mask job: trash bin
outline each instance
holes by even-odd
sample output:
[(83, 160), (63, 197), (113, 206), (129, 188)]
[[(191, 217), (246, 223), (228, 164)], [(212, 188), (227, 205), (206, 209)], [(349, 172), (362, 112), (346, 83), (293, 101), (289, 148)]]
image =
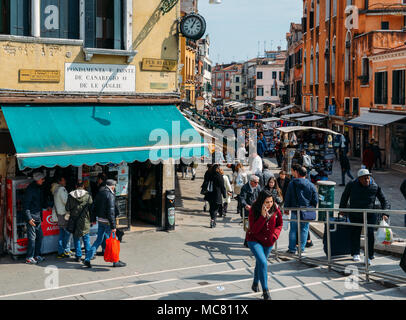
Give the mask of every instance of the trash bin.
[(168, 190), (167, 192), (166, 190), (165, 205), (166, 210), (165, 215), (165, 230), (175, 230), (175, 198), (176, 198), (175, 194), (175, 190)]
[[(319, 208), (334, 208), (335, 190), (336, 183), (332, 181), (318, 181), (317, 183), (318, 187), (319, 199)], [(326, 212), (319, 212), (318, 215), (318, 221), (326, 221)], [(329, 211), (329, 216), (333, 216), (333, 211)]]

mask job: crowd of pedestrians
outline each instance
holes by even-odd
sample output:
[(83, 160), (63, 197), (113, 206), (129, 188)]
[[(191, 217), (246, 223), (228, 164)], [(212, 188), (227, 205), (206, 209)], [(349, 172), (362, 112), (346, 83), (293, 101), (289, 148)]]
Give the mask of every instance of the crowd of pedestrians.
[[(73, 258), (77, 262), (82, 262), (87, 268), (91, 268), (91, 260), (95, 259), (96, 252), (99, 246), (105, 247), (105, 242), (113, 233), (121, 240), (123, 233), (116, 229), (116, 218), (119, 212), (115, 200), (115, 189), (117, 182), (106, 178), (104, 174), (99, 175), (92, 191), (93, 195), (85, 190), (83, 181), (77, 181), (75, 190), (69, 193), (66, 189), (66, 177), (59, 176), (50, 188), (53, 196), (53, 203), (46, 203), (42, 186), (46, 177), (39, 172), (33, 174), (33, 182), (28, 186), (24, 195), (23, 206), (27, 225), (28, 245), (26, 260), (26, 264), (38, 264), (45, 260), (41, 253), (43, 234), (41, 227), (43, 207), (52, 210), (52, 219), (57, 222), (60, 229), (57, 259)], [(98, 221), (98, 229), (97, 238), (91, 247), (90, 242), (90, 228)], [(123, 261), (113, 262), (113, 267), (122, 267), (127, 266)], [(85, 257), (82, 261), (82, 254), (81, 241), (83, 241)], [(71, 239), (76, 253), (71, 252)]]
[[(290, 178), (287, 172), (281, 170), (276, 178), (271, 170), (268, 162), (255, 153), (251, 158), (247, 169), (239, 162), (227, 165), (232, 171), (231, 179), (226, 175), (219, 164), (208, 167), (201, 190), (206, 189), (205, 199), (210, 203), (210, 227), (215, 229), (217, 216), (224, 216), (232, 197), (237, 201), (237, 213), (242, 218), (241, 223), (248, 217), (248, 226), (244, 245), (249, 248), (256, 259), (256, 264), (252, 289), (255, 293), (259, 291), (259, 283), (261, 284), (264, 299), (270, 299), (267, 281), (267, 259), (282, 230), (283, 222), (282, 216), (291, 214), (290, 220), (297, 220), (299, 213), (302, 220), (315, 220), (319, 197), (316, 187), (308, 178), (308, 170), (305, 166), (306, 162), (292, 164)], [(369, 209), (376, 209), (375, 198), (380, 201), (380, 209), (385, 210), (390, 209), (390, 204), (383, 191), (374, 180), (371, 173), (367, 168), (359, 170), (355, 179), (352, 175), (349, 160), (342, 148), (339, 152), (343, 183), (346, 187), (341, 197), (340, 208)], [(288, 254), (296, 254), (300, 248), (302, 253), (313, 244), (310, 237), (309, 222), (300, 222), (300, 244), (298, 243), (299, 233), (298, 221), (290, 221)], [(354, 261), (361, 261), (360, 254), (360, 245), (361, 227), (352, 226), (350, 235), (351, 247), (349, 251)], [(374, 227), (368, 227), (368, 264), (374, 259)], [(368, 212), (367, 224), (378, 224), (381, 219), (387, 221), (389, 217), (385, 214), (380, 215)], [(363, 216), (357, 213), (345, 213), (351, 223), (363, 223)], [(406, 179), (401, 187), (401, 191), (406, 200)], [(282, 208), (300, 208), (303, 210), (288, 212)], [(350, 177), (352, 181), (345, 185), (345, 174)]]

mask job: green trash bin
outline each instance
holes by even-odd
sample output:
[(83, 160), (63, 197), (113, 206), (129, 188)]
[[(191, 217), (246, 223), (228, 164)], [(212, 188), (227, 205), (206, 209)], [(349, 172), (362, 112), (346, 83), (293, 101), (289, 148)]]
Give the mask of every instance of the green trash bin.
[[(336, 183), (332, 181), (318, 181), (317, 183), (318, 187), (319, 199), (319, 208), (334, 208), (335, 190)], [(326, 212), (319, 212), (318, 215), (318, 221), (326, 221)], [(333, 211), (330, 211), (328, 215), (333, 216)]]

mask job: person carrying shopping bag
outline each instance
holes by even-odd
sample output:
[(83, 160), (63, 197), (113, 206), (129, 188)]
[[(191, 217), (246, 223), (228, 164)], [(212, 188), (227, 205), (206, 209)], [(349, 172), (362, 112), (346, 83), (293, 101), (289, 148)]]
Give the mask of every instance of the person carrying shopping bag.
[(254, 280), (252, 285), (252, 289), (255, 293), (260, 291), (258, 285), (260, 281), (262, 287), (264, 300), (269, 300), (271, 299), (268, 286), (267, 265), (268, 265), (267, 260), (270, 253), (281, 232), (283, 224), (282, 214), (275, 200), (270, 192), (266, 190), (262, 190), (259, 195), (258, 198), (254, 203), (249, 213), (249, 228), (246, 234), (246, 238), (248, 246), (256, 259), (256, 264), (254, 274)]

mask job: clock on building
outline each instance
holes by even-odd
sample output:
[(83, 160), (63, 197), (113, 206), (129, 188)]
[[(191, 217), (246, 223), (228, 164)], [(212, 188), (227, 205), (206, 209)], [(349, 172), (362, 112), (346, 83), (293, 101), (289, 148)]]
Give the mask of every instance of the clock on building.
[(194, 40), (198, 40), (198, 39), (202, 38), (205, 33), (206, 29), (206, 21), (201, 15), (194, 13), (187, 15), (183, 17), (180, 23), (180, 31), (186, 38)]

